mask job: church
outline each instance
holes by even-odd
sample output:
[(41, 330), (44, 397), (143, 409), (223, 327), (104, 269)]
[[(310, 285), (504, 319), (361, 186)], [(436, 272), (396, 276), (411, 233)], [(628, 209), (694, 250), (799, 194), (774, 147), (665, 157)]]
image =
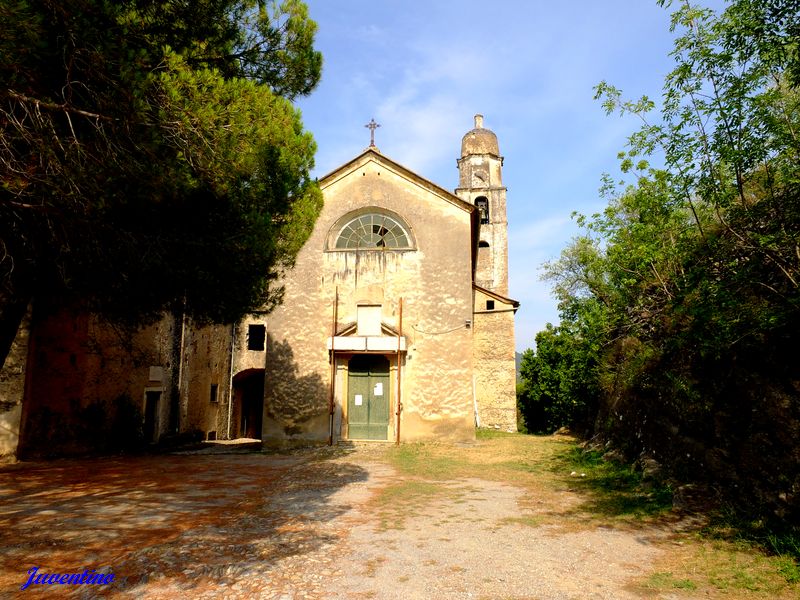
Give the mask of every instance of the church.
[[(21, 329), (0, 381), (8, 409), (0, 415), (4, 436), (0, 441), (0, 453), (40, 454), (43, 448), (66, 454), (88, 448), (86, 414), (110, 426), (125, 427), (125, 414), (134, 414), (147, 443), (191, 432), (198, 439), (257, 438), (270, 447), (356, 441), (473, 440), (476, 426), (516, 431), (514, 315), (520, 304), (508, 297), (508, 224), (498, 139), (477, 114), (473, 128), (464, 135), (458, 160), (458, 185), (452, 193), (383, 155), (372, 140), (366, 150), (318, 180), (325, 203), (312, 233), (284, 281), (284, 303), (269, 314), (252, 314), (237, 325), (198, 327), (175, 314), (123, 341), (92, 315), (64, 313), (30, 321)], [(134, 408), (119, 416), (121, 398)]]

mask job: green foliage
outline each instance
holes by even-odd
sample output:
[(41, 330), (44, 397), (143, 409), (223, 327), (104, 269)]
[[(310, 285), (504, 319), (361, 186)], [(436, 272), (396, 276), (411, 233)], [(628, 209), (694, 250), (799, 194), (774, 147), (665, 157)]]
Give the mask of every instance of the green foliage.
[(560, 305), (561, 323), (538, 334), (536, 355), (529, 351), (524, 390), (541, 423), (548, 421), (542, 406), (556, 407), (558, 415), (569, 414), (563, 407), (582, 402), (593, 411), (594, 430), (629, 454), (654, 456), (677, 477), (708, 478), (742, 515), (768, 523), (800, 521), (800, 447), (800, 363), (793, 359), (800, 334), (800, 137), (800, 91), (797, 86), (800, 2), (785, 0), (767, 2), (732, 0), (721, 15), (682, 0), (674, 3), (675, 68), (666, 78), (660, 111), (650, 98), (624, 101), (621, 91), (602, 81), (595, 90), (606, 111), (636, 114), (643, 122), (620, 157), (622, 171), (635, 179), (622, 185), (606, 175), (601, 190), (609, 205), (601, 214), (576, 217), (585, 232), (545, 269)]
[(389, 454), (393, 464), (403, 473), (431, 479), (442, 479), (452, 474), (454, 470), (461, 466), (459, 462), (451, 457), (437, 455), (435, 446), (423, 444), (405, 444), (393, 449)]
[(562, 472), (569, 469), (572, 474), (569, 478), (571, 484), (590, 492), (590, 497), (582, 508), (604, 515), (614, 517), (629, 516), (640, 517), (657, 515), (672, 509), (673, 492), (670, 486), (660, 482), (643, 482), (642, 473), (630, 465), (604, 458), (601, 452), (574, 447), (563, 458), (563, 464), (556, 464), (555, 468)]
[(654, 589), (673, 589), (694, 590), (698, 587), (695, 583), (687, 579), (678, 579), (670, 572), (659, 572), (651, 575), (647, 580), (646, 587)]
[[(282, 291), (276, 281), (307, 238), (322, 204), (318, 187), (309, 177), (316, 145), (289, 100), (312, 91), (320, 78), (321, 56), (312, 48), (316, 26), (301, 1), (220, 0), (182, 1), (19, 0), (0, 6), (4, 26), (0, 34), (0, 235), (0, 308), (25, 304), (33, 297), (60, 303), (76, 299), (111, 319), (136, 324), (156, 318), (165, 310), (183, 310), (198, 321), (228, 322), (280, 300)], [(5, 330), (0, 322), (0, 356), (4, 356)]]
[(789, 582), (795, 582), (800, 581), (800, 527), (773, 523), (763, 518), (757, 517), (747, 517), (735, 506), (727, 505), (712, 514), (702, 533), (710, 538), (718, 539), (750, 545), (758, 547), (765, 552), (775, 556), (786, 557), (788, 563), (782, 569)]
[(597, 365), (597, 349), (592, 339), (564, 326), (554, 327), (548, 323), (547, 329), (537, 334), (536, 339), (537, 346), (536, 351), (528, 350), (523, 353), (520, 371), (522, 382), (518, 400), (526, 431), (533, 433), (548, 433), (564, 427), (580, 430), (590, 429), (597, 407), (598, 391), (595, 377), (591, 376)]

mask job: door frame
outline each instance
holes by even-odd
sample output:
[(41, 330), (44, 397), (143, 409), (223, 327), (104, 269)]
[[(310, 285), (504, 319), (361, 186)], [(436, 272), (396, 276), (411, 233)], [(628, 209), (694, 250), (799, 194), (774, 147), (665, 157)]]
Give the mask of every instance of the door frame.
[[(394, 438), (396, 423), (395, 413), (396, 409), (395, 403), (397, 379), (397, 355), (393, 353), (364, 352), (360, 353), (337, 354), (337, 371), (341, 376), (340, 382), (337, 386), (340, 395), (337, 399), (341, 415), (340, 439), (357, 441), (381, 443), (393, 442)], [(388, 360), (389, 364), (388, 381), (389, 390), (387, 396), (389, 414), (386, 440), (372, 440), (361, 438), (351, 438), (349, 430), (348, 410), (350, 390), (350, 360), (356, 357), (365, 355), (380, 356)]]
[(162, 415), (164, 392), (165, 390), (163, 386), (144, 387), (142, 399), (142, 433), (146, 433), (145, 429), (147, 416), (147, 398), (149, 393), (158, 393), (159, 395), (154, 413), (153, 434), (152, 439), (145, 439), (145, 443), (149, 444), (157, 442), (161, 435)]
[[(252, 416), (246, 411), (246, 398), (257, 405), (257, 410), (251, 412), (255, 421), (256, 439), (263, 439), (263, 431), (264, 395), (266, 384), (266, 373), (264, 368), (252, 368), (240, 371), (233, 376), (231, 389), (232, 407), (232, 417), (236, 417), (232, 420), (233, 436), (242, 437), (247, 434), (248, 417)], [(261, 393), (254, 396), (247, 395), (255, 389)], [(258, 381), (260, 378), (260, 386)]]

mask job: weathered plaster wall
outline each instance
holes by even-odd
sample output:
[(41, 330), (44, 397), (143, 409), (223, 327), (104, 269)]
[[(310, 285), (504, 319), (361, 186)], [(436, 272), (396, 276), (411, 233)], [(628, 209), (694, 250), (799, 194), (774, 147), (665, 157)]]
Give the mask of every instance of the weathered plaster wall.
[(234, 359), (234, 366), (233, 370), (234, 374), (239, 373), (253, 369), (264, 369), (266, 364), (266, 349), (262, 350), (248, 350), (248, 329), (250, 325), (263, 325), (266, 330), (267, 322), (267, 317), (263, 315), (249, 316), (236, 325)]
[[(480, 426), (511, 431), (517, 431), (516, 408), (516, 400), (514, 322), (514, 313), (512, 307), (476, 290), (475, 295), (475, 320), (474, 343), (475, 387)], [(486, 310), (486, 300), (494, 300), (496, 309), (491, 311)]]
[(25, 366), (27, 361), (30, 323), (30, 308), (22, 321), (4, 364), (0, 370), (0, 455), (12, 455), (16, 453), (19, 437), (22, 408), (25, 389)]
[[(326, 343), (331, 334), (334, 299), (338, 288), (339, 305), (338, 328), (355, 321), (357, 302), (382, 304), (382, 321), (395, 328), (399, 326), (399, 300), (403, 297), (403, 331), (409, 350), (401, 363), (403, 410), (401, 432), (403, 440), (437, 437), (474, 438), (472, 387), (472, 330), (465, 325), (472, 317), (470, 212), (447, 193), (397, 170), (376, 155), (368, 152), (347, 170), (336, 173), (323, 181), (325, 205), (312, 235), (298, 256), (296, 266), (286, 281), (286, 301), (269, 317), (264, 438), (326, 440), (328, 436), (328, 402), (330, 367)], [(331, 229), (343, 215), (370, 206), (397, 214), (409, 225), (416, 249), (408, 251), (327, 251)], [(341, 422), (341, 406), (346, 396), (345, 359), (341, 360), (337, 391), (337, 422)]]
[[(230, 413), (226, 430), (229, 438), (234, 438), (246, 435), (246, 424), (243, 420), (245, 409), (243, 405), (245, 399), (244, 390), (253, 384), (249, 379), (253, 377), (257, 378), (263, 373), (266, 366), (267, 350), (266, 336), (264, 346), (259, 349), (248, 349), (248, 334), (250, 326), (263, 326), (266, 331), (267, 321), (266, 316), (262, 314), (248, 316), (236, 325), (233, 349), (233, 366), (231, 374), (232, 393)], [(260, 412), (263, 413), (263, 391), (261, 391)]]
[(113, 445), (120, 434), (134, 432), (142, 423), (129, 423), (133, 411), (144, 411), (144, 389), (163, 391), (156, 422), (160, 433), (166, 431), (170, 374), (170, 344), (173, 327), (172, 319), (166, 319), (132, 334), (112, 327), (84, 311), (63, 309), (45, 311), (34, 308), (30, 342), (30, 360), (27, 367), (27, 386), (23, 409), (20, 448), (21, 454), (39, 454), (54, 455), (104, 449)]
[[(191, 326), (187, 328), (184, 339), (183, 366), (181, 381), (181, 429), (185, 431), (199, 430), (205, 439), (212, 437), (223, 439), (227, 437), (228, 423), (228, 404), (230, 400), (230, 385), (231, 325), (212, 325), (204, 327)], [(211, 385), (217, 385), (216, 402), (211, 401)]]

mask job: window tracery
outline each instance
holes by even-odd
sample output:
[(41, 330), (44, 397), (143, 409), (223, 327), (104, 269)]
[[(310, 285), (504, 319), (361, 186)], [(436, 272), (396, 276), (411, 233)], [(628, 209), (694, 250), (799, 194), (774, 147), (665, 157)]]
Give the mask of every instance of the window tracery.
[(386, 214), (372, 212), (360, 215), (347, 222), (341, 229), (337, 235), (334, 247), (336, 249), (411, 249), (410, 237), (405, 227), (398, 220)]

